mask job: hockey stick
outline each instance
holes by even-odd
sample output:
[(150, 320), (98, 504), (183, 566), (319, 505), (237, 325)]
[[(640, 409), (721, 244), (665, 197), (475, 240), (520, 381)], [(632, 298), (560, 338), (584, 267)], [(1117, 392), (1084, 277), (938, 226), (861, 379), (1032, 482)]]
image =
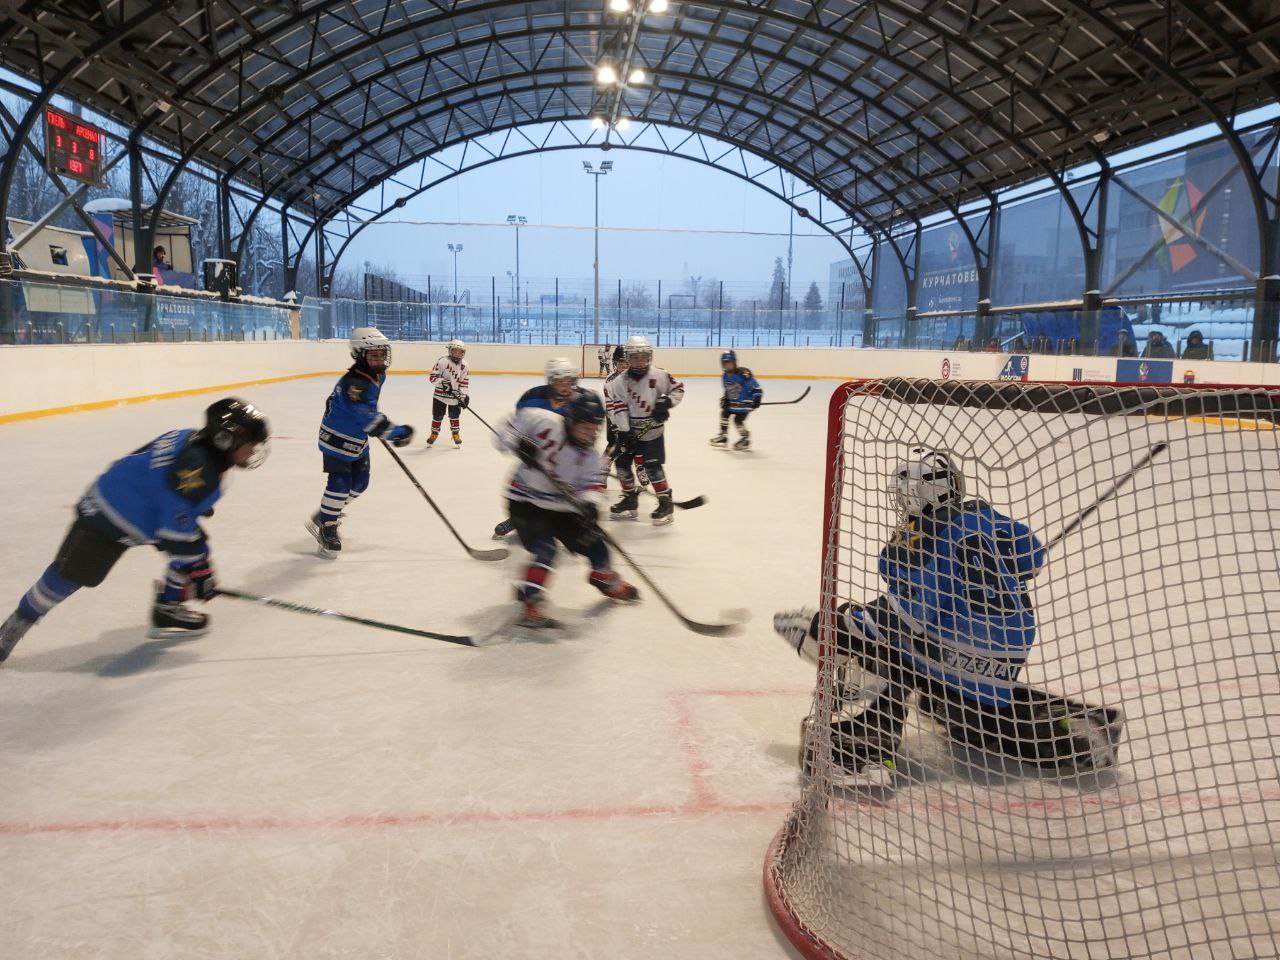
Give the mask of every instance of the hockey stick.
[(238, 590), (218, 588), (214, 591), (216, 596), (228, 597), (308, 615), (323, 616), (381, 629), (467, 646), (476, 646), (473, 640), (470, 636), (449, 635), (402, 626), (342, 613), (331, 610), (316, 608), (292, 602)]
[(509, 557), (509, 551), (504, 548), (481, 550), (470, 547), (461, 536), (391, 445), (384, 438), (378, 437), (381, 443), (449, 530), (470, 556), (475, 559), (483, 561), (499, 561)]
[[(687, 500), (681, 501), (672, 501), (674, 507), (683, 510), (695, 509), (705, 505), (708, 501), (707, 497), (703, 495), (699, 495)], [(621, 478), (615, 471), (611, 471), (606, 474), (609, 479), (615, 479), (621, 482)], [(658, 496), (652, 490), (642, 485), (638, 489), (652, 496)], [(609, 458), (611, 462), (613, 458)]]
[(801, 401), (810, 393), (811, 387), (807, 386), (799, 397), (788, 401), (778, 401), (762, 402), (759, 406), (776, 405), (787, 405), (799, 403)]
[[(740, 622), (716, 624), (703, 623), (685, 616), (629, 554), (618, 544), (616, 540), (597, 524), (596, 528), (605, 542), (622, 557), (668, 609), (676, 616), (687, 629), (699, 634), (709, 636), (722, 636), (732, 633), (741, 626)], [(564, 482), (550, 473), (539, 462), (530, 465), (545, 477), (567, 501), (577, 509), (581, 507), (582, 503)], [(496, 436), (500, 436), (494, 427), (487, 422), (477, 411), (470, 411)]]
[(1046, 554), (1099, 509), (1101, 505), (1116, 496), (1122, 488), (1132, 481), (1136, 474), (1148, 466), (1154, 459), (1168, 448), (1168, 443), (1162, 441), (1152, 446), (1147, 453), (1138, 461), (1092, 504), (1067, 523), (1059, 533), (1051, 539), (1044, 549)]

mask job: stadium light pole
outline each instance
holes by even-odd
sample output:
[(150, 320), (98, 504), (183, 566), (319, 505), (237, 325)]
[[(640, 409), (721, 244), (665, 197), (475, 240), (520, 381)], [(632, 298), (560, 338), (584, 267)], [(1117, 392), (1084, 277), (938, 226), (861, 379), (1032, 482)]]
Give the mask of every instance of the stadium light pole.
[(455, 312), (455, 319), (454, 324), (456, 329), (458, 321), (458, 286), (457, 259), (458, 255), (463, 249), (463, 243), (454, 244), (449, 242), (448, 247), (453, 256), (453, 297)]
[(528, 223), (525, 216), (512, 214), (507, 216), (507, 222), (515, 228), (515, 259), (514, 302), (514, 306), (518, 314), (519, 308), (519, 299), (521, 287), (520, 282), (520, 251), (519, 228)]
[(583, 161), (584, 171), (594, 178), (595, 219), (594, 226), (594, 314), (593, 321), (594, 325), (593, 342), (600, 342), (599, 318), (600, 310), (600, 270), (599, 247), (599, 187), (600, 177), (607, 175), (612, 168), (613, 164), (611, 160), (601, 162), (599, 171), (593, 169), (592, 163), (588, 161)]

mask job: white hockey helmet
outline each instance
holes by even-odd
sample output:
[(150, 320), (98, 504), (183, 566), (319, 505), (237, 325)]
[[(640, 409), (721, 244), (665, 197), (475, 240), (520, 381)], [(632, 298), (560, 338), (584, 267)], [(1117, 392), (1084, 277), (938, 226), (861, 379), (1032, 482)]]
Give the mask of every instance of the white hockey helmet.
[[(466, 346), (464, 342), (459, 339), (453, 338), (447, 344), (447, 351), (451, 358), (457, 360), (465, 356), (466, 350)], [(460, 355), (456, 357), (454, 355), (456, 351)]]
[(964, 497), (964, 478), (946, 452), (922, 446), (912, 448), (907, 458), (899, 463), (890, 478), (889, 488), (901, 520), (920, 515), (927, 509), (934, 509), (944, 504), (957, 502)]
[(358, 360), (363, 359), (368, 352), (378, 350), (385, 351), (385, 364), (389, 367), (391, 363), (391, 343), (380, 331), (373, 327), (360, 327), (352, 330), (349, 340), (350, 353), (353, 359)]
[(545, 365), (545, 372), (546, 380), (549, 384), (561, 380), (569, 379), (576, 382), (580, 375), (579, 369), (570, 359), (563, 357), (556, 357), (547, 361)]
[(646, 337), (638, 335), (630, 337), (625, 345), (625, 352), (628, 363), (635, 369), (642, 370), (647, 368), (652, 359), (654, 349)]

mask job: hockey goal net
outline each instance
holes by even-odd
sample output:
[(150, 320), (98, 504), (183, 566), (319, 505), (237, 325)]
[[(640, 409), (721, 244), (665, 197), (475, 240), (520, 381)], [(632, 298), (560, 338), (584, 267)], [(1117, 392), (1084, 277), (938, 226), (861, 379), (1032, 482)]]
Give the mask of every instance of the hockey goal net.
[[(821, 607), (822, 653), (806, 742), (811, 758), (799, 798), (766, 856), (764, 886), (780, 927), (806, 957), (895, 958), (1089, 958), (1274, 958), (1280, 933), (1280, 679), (1278, 670), (1280, 505), (1280, 395), (1262, 388), (1210, 388), (881, 380), (842, 385), (831, 400)], [(839, 721), (866, 707), (850, 700), (846, 658), (834, 646), (839, 603), (869, 604), (885, 591), (878, 558), (899, 525), (886, 480), (916, 444), (947, 452), (965, 477), (966, 493), (1029, 527), (1045, 545), (1145, 458), (1130, 480), (1054, 546), (1025, 587), (1038, 632), (1018, 682), (1067, 698), (1122, 709), (1125, 723), (1113, 766), (1092, 770), (1042, 767), (961, 743), (917, 690), (910, 699), (891, 774), (875, 783), (850, 778), (837, 747)]]
[[(615, 344), (599, 343), (582, 344), (581, 374), (582, 378), (605, 378), (612, 370), (612, 354), (615, 348)], [(600, 359), (602, 350), (606, 361), (602, 368)]]

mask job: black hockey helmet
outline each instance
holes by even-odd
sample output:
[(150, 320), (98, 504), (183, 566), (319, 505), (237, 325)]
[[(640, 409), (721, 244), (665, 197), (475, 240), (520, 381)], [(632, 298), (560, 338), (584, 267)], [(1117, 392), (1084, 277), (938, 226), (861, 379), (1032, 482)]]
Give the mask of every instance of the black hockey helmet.
[(565, 407), (563, 415), (569, 423), (586, 422), (598, 425), (604, 422), (605, 416), (604, 406), (600, 398), (596, 393), (586, 390), (579, 390)]
[(270, 430), (267, 419), (258, 409), (251, 404), (234, 397), (228, 397), (214, 402), (206, 409), (205, 426), (197, 433), (212, 449), (223, 456), (223, 470), (233, 465), (232, 455), (235, 450), (246, 445), (253, 445), (255, 449), (253, 454), (242, 466), (248, 469), (256, 468), (265, 460)]
[(612, 356), (612, 362), (615, 364), (626, 362), (626, 350), (624, 345), (620, 344), (613, 349)]

